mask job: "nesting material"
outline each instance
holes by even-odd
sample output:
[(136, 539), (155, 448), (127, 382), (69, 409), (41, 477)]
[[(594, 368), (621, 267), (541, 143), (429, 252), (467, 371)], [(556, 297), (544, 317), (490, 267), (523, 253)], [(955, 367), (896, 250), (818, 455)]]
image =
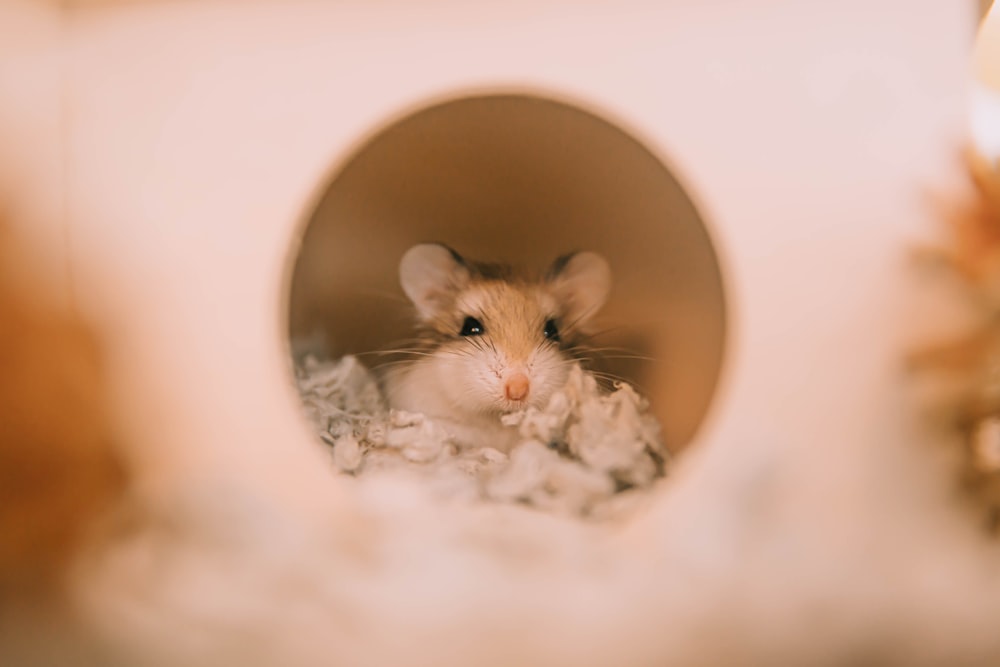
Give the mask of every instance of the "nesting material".
[(664, 473), (666, 451), (661, 440), (659, 423), (648, 411), (648, 402), (627, 384), (618, 384), (611, 392), (602, 391), (595, 379), (576, 364), (563, 388), (555, 392), (544, 409), (531, 408), (502, 417), (504, 423), (519, 433), (519, 441), (507, 454), (486, 441), (471, 447), (458, 445), (444, 428), (422, 414), (388, 409), (374, 376), (352, 355), (331, 362), (307, 357), (297, 370), (298, 389), (309, 416), (332, 453), (333, 464), (342, 472), (359, 478), (379, 473), (423, 476), (433, 494), (449, 499), (518, 503), (561, 514), (597, 518), (616, 516), (640, 503), (646, 490)]

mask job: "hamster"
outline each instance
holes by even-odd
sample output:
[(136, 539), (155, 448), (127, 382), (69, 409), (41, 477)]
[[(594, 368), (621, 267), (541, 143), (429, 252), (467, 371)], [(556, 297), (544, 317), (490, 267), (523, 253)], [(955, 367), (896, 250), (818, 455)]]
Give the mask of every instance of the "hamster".
[(398, 268), (401, 286), (415, 308), (419, 327), (418, 343), (413, 360), (399, 364), (384, 376), (384, 385), (391, 408), (422, 413), (444, 426), (460, 446), (489, 446), (507, 452), (516, 442), (516, 430), (501, 424), (502, 415), (529, 407), (544, 407), (553, 393), (564, 385), (587, 325), (607, 300), (611, 287), (611, 270), (605, 259), (593, 252), (578, 252), (558, 258), (541, 278), (534, 279), (515, 273), (509, 266), (468, 261), (451, 248), (440, 244), (419, 244), (407, 250)]

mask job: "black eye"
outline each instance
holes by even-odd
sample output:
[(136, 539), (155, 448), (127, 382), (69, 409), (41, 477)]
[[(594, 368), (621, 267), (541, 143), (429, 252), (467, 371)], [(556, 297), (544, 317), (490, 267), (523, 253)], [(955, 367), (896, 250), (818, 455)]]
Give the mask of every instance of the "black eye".
[(470, 316), (465, 318), (460, 334), (462, 336), (476, 336), (484, 333), (484, 328), (481, 322), (477, 319)]
[(544, 338), (554, 341), (560, 341), (560, 335), (555, 320), (550, 319), (546, 321), (543, 332)]

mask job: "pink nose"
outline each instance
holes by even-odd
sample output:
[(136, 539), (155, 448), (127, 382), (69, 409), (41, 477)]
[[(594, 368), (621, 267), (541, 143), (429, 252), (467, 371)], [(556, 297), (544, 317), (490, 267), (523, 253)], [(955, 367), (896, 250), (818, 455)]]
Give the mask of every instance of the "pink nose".
[(529, 393), (530, 385), (528, 378), (523, 374), (518, 373), (508, 378), (505, 384), (505, 394), (507, 399), (515, 401), (520, 401), (525, 399)]

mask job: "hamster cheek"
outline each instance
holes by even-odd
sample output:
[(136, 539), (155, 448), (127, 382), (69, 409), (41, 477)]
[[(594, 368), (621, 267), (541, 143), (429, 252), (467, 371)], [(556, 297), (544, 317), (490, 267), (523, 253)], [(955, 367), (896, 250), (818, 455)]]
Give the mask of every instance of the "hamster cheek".
[(568, 379), (569, 369), (569, 362), (555, 350), (542, 348), (536, 351), (531, 362), (531, 371), (533, 391), (529, 401), (533, 406), (541, 408), (545, 406), (552, 394), (563, 387)]
[(454, 349), (440, 366), (441, 387), (451, 404), (473, 413), (489, 412), (496, 409), (498, 401), (502, 396), (502, 387), (498, 376), (493, 370), (494, 364), (492, 359), (482, 352), (465, 349)]
[(467, 356), (466, 373), (467, 380), (465, 388), (467, 400), (475, 404), (479, 412), (495, 412), (502, 407), (504, 400), (504, 390), (500, 363), (489, 354), (484, 353)]

